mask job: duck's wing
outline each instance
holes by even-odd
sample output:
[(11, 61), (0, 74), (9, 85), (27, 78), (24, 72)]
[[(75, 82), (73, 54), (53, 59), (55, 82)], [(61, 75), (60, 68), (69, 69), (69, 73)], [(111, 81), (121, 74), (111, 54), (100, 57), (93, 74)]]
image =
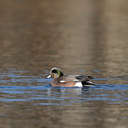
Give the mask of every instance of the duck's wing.
[(83, 85), (94, 85), (96, 84), (92, 82), (91, 79), (95, 79), (91, 76), (79, 75), (75, 77), (77, 78), (75, 79), (77, 79), (82, 82)]
[(60, 79), (59, 82), (62, 83), (75, 82), (81, 82), (83, 86), (90, 85), (94, 85), (96, 84), (89, 80), (93, 79), (93, 77), (92, 76), (78, 75), (70, 75), (68, 76), (62, 76), (64, 77)]
[(81, 75), (76, 75), (75, 78), (80, 81), (88, 81), (92, 79), (95, 79), (91, 76)]
[(77, 82), (78, 81), (88, 81), (92, 79), (93, 79), (93, 77), (84, 75), (67, 75), (69, 76), (64, 76), (63, 79), (60, 80), (60, 82), (64, 82), (73, 81)]

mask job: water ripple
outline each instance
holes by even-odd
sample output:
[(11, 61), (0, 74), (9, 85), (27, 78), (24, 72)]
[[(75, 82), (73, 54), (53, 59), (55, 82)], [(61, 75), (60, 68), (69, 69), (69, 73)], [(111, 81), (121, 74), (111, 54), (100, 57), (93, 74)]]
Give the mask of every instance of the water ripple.
[[(0, 91), (1, 95), (0, 100), (2, 102), (7, 102), (11, 103), (16, 102), (32, 102), (33, 105), (44, 105), (44, 106), (48, 105), (52, 105), (56, 106), (61, 105), (68, 105), (81, 103), (92, 102), (97, 102), (95, 101), (101, 102), (105, 101), (109, 104), (119, 104), (124, 101), (127, 105), (127, 102), (128, 98), (127, 97), (128, 85), (116, 84), (98, 84), (89, 88), (76, 88), (56, 87), (51, 87), (51, 85), (49, 85), (50, 79), (45, 79), (31, 75), (21, 74), (25, 72), (21, 72), (18, 74), (16, 74), (20, 72), (12, 72), (8, 74), (6, 73), (0, 74)], [(108, 80), (108, 78), (101, 78), (97, 79), (94, 80), (98, 81), (103, 80)]]

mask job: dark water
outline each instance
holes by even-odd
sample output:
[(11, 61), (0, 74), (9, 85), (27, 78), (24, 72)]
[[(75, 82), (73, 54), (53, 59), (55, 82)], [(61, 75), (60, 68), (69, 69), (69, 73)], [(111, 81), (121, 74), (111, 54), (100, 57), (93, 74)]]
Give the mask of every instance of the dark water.
[[(7, 0), (3, 1), (0, 1), (0, 128), (62, 128), (127, 128), (128, 124), (128, 58), (128, 14), (127, 1), (103, 0), (98, 2), (91, 0), (81, 0), (77, 1), (71, 0), (66, 0), (62, 1), (56, 0), (52, 1), (48, 0)], [(44, 79), (44, 77), (52, 66), (56, 66), (62, 68), (66, 74), (85, 74), (94, 75), (96, 86), (93, 86), (87, 89), (77, 88), (54, 88), (49, 85), (50, 79)]]

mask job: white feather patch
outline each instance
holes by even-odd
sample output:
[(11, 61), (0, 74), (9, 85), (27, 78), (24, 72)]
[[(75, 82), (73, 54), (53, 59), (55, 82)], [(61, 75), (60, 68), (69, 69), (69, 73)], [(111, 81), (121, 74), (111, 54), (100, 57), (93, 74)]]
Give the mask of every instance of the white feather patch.
[(59, 82), (63, 83), (66, 81), (62, 80)]
[(80, 82), (76, 82), (75, 87), (83, 87), (82, 83)]

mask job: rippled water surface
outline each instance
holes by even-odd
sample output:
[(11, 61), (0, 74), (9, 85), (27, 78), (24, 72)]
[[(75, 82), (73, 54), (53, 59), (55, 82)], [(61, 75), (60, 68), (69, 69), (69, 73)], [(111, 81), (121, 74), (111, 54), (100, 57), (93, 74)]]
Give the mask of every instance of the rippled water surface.
[(31, 73), (27, 71), (23, 71), (12, 69), (8, 69), (8, 71), (0, 74), (0, 95), (1, 93), (0, 102), (0, 119), (2, 127), (7, 127), (11, 126), (16, 127), (35, 127), (38, 123), (38, 127), (79, 127), (100, 127), (113, 126), (121, 125), (125, 125), (122, 123), (127, 123), (128, 115), (127, 111), (128, 111), (127, 107), (128, 103), (128, 88), (127, 79), (123, 81), (123, 78), (119, 78), (95, 79), (95, 82), (101, 81), (105, 83), (115, 81), (125, 83), (123, 84), (98, 84), (89, 88), (71, 88), (57, 87), (57, 88), (49, 86), (50, 79), (45, 79), (38, 76), (31, 75)]
[[(81, 0), (77, 1), (71, 0), (66, 0), (62, 1), (56, 0), (52, 1), (48, 0), (21, 0), (23, 1), (15, 0), (8, 0), (4, 1), (0, 1), (0, 128), (82, 128), (128, 128), (128, 55), (128, 35), (127, 37), (128, 29), (128, 14), (127, 1), (105, 0), (98, 2), (91, 0)], [(45, 77), (53, 66), (61, 67), (65, 74), (86, 74), (91, 75), (95, 78), (92, 80), (97, 84), (88, 88), (77, 88), (51, 87), (50, 83), (51, 79), (46, 79)]]

